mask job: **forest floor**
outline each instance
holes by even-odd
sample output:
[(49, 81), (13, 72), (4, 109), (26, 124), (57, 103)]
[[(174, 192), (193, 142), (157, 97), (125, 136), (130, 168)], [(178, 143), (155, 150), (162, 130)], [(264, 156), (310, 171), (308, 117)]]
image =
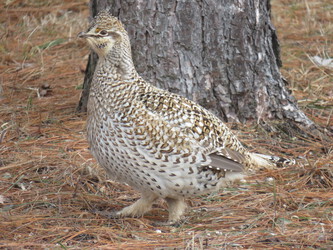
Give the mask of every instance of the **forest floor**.
[[(280, 131), (267, 133), (254, 124), (240, 125), (230, 124), (245, 143), (260, 152), (289, 157), (303, 157), (297, 165), (275, 170), (261, 172), (209, 196), (194, 198), (188, 202), (190, 207), (187, 213), (187, 221), (178, 227), (156, 226), (153, 222), (166, 220), (167, 216), (164, 202), (157, 203), (151, 212), (142, 218), (108, 219), (92, 213), (93, 209), (119, 209), (130, 204), (139, 197), (138, 193), (126, 185), (108, 181), (90, 154), (85, 136), (85, 125), (86, 115), (75, 112), (80, 96), (89, 49), (84, 41), (76, 39), (76, 34), (87, 29), (88, 6), (86, 0), (61, 1), (7, 0), (0, 3), (0, 169), (0, 249), (90, 249), (94, 248), (195, 249), (247, 248), (284, 249), (294, 248), (321, 249), (333, 248), (333, 141), (317, 138), (289, 138)], [(333, 129), (333, 67), (317, 65), (315, 56), (328, 59), (333, 57), (333, 6), (330, 0), (273, 0), (273, 21), (277, 29), (281, 45), (283, 65), (281, 70), (300, 106), (309, 117), (323, 128)]]

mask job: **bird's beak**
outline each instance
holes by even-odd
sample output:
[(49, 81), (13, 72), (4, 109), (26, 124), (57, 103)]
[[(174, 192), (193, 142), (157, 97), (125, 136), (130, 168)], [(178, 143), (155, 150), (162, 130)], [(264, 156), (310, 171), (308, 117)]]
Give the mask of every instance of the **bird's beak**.
[(80, 32), (77, 36), (77, 38), (86, 38), (90, 36), (85, 32)]

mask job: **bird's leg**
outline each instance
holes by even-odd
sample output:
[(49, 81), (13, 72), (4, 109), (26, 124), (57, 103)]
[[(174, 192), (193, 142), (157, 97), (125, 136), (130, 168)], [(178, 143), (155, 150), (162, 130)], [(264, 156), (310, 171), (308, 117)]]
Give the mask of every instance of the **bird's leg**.
[(151, 194), (142, 194), (142, 197), (134, 203), (131, 205), (126, 207), (119, 211), (114, 214), (114, 217), (140, 217), (144, 215), (146, 213), (151, 210), (153, 202), (159, 197), (154, 194), (150, 193)]
[(175, 198), (165, 198), (166, 201), (168, 205), (169, 216), (168, 223), (170, 224), (174, 224), (178, 222), (182, 219), (182, 215), (184, 214), (186, 208), (186, 204), (183, 198), (173, 199)]

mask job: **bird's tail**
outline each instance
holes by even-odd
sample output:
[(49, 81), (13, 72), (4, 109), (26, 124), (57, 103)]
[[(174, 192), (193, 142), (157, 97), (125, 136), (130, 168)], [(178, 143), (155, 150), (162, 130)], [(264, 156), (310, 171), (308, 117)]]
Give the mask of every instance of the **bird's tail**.
[(282, 167), (286, 165), (292, 165), (296, 164), (296, 161), (293, 159), (288, 159), (276, 156), (265, 155), (256, 153), (250, 153), (251, 163), (255, 166), (259, 168), (267, 168)]

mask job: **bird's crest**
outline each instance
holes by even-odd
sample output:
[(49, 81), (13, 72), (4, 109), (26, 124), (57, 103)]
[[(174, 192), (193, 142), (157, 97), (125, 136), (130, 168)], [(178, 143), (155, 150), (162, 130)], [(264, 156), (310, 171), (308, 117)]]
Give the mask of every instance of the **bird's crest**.
[(126, 32), (124, 27), (122, 23), (115, 17), (110, 14), (108, 10), (103, 10), (98, 13), (98, 14), (93, 20), (91, 25), (92, 26), (90, 27), (97, 26), (97, 29), (108, 29), (108, 30), (112, 29), (117, 30), (122, 32)]

